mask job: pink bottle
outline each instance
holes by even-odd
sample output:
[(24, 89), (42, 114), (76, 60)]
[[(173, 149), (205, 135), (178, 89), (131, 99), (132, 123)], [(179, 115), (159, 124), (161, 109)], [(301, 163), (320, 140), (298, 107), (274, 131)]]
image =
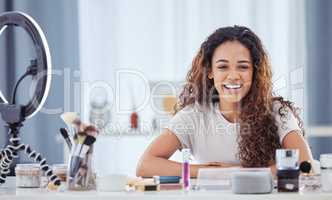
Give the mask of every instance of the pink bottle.
[(190, 190), (190, 154), (190, 149), (182, 149), (183, 162), (182, 167), (182, 177), (183, 189), (187, 191)]

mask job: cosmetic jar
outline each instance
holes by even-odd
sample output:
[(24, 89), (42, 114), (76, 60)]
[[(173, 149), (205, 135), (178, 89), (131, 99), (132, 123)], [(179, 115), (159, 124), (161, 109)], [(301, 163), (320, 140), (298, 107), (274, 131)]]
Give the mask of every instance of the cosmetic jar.
[(107, 175), (97, 176), (97, 190), (101, 192), (122, 191), (124, 191), (127, 183), (127, 175), (123, 174), (109, 174)]
[(277, 177), (278, 177), (277, 184), (278, 192), (298, 192), (299, 190), (299, 173), (300, 175), (298, 162), (299, 160), (299, 153), (298, 149), (277, 149), (276, 152), (276, 157)]
[(318, 174), (311, 173), (311, 169), (312, 167), (311, 163), (307, 161), (303, 161), (300, 165), (300, 169), (301, 173), (299, 179), (299, 189), (301, 193), (313, 192), (317, 192), (320, 191), (321, 186), (320, 179), (320, 175)]
[(321, 174), (321, 181), (322, 191), (327, 192), (332, 192), (332, 154), (321, 154), (320, 156)]
[(27, 188), (39, 188), (41, 183), (41, 173), (40, 166), (37, 164), (17, 164), (16, 169), (15, 167), (16, 179), (16, 187)]
[(58, 176), (58, 178), (61, 180), (59, 181), (66, 182), (67, 178), (68, 165), (66, 164), (54, 164), (53, 167), (53, 173)]
[[(236, 194), (264, 194), (271, 193), (273, 189), (273, 184), (271, 171), (269, 170), (256, 170), (258, 171), (250, 170), (240, 170), (242, 171), (234, 172), (231, 176), (232, 192)], [(256, 184), (251, 184), (254, 183)]]

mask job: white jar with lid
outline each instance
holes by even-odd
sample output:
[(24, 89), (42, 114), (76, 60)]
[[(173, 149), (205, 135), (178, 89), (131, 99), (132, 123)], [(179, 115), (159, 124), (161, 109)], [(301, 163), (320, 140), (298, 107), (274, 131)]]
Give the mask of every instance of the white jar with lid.
[(321, 174), (321, 181), (322, 191), (327, 192), (332, 192), (332, 154), (321, 154), (320, 156)]
[(39, 165), (37, 164), (17, 164), (16, 169), (15, 167), (16, 179), (16, 187), (29, 188), (38, 188), (40, 187), (41, 179), (40, 181), (41, 175), (41, 170)]

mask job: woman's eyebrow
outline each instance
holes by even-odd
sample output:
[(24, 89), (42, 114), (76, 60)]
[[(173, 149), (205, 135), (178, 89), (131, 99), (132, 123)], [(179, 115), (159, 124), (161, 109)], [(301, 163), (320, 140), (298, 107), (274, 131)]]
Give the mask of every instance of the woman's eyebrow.
[(239, 63), (250, 63), (248, 64), (252, 63), (248, 60), (240, 60), (236, 62)]
[(220, 62), (224, 62), (228, 63), (229, 61), (225, 59), (220, 59), (216, 61), (216, 63)]

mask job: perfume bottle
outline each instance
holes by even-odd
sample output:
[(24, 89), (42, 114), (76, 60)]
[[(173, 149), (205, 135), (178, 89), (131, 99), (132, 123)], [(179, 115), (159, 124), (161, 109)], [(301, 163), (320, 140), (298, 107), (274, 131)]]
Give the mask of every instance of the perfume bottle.
[(190, 149), (182, 149), (183, 162), (182, 165), (182, 180), (183, 188), (185, 191), (189, 191), (190, 189)]
[(320, 191), (321, 186), (320, 181), (320, 175), (311, 173), (311, 169), (312, 167), (311, 163), (307, 161), (303, 161), (300, 165), (300, 169), (301, 173), (299, 179), (299, 188), (301, 193), (311, 192), (315, 192)]

